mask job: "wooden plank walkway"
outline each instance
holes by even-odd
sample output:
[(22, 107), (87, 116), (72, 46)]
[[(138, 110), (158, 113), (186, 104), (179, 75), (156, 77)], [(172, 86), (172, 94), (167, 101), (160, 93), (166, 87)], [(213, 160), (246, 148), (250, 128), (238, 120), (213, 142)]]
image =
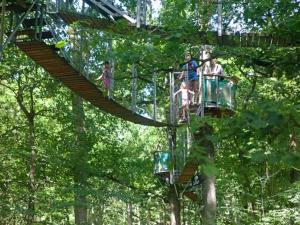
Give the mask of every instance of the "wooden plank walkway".
[(134, 123), (149, 126), (164, 127), (168, 124), (159, 122), (153, 120), (142, 116), (127, 109), (121, 105), (116, 102), (105, 97), (95, 84), (94, 84), (85, 77), (79, 74), (65, 59), (61, 57), (49, 46), (42, 42), (34, 41), (29, 42), (17, 42), (16, 45), (38, 64), (51, 74), (54, 77), (61, 81), (70, 89), (89, 102), (103, 111), (111, 114), (115, 116)]
[[(191, 42), (204, 44), (211, 45), (228, 46), (237, 47), (296, 47), (300, 46), (300, 39), (287, 36), (282, 37), (280, 36), (272, 35), (261, 33), (225, 33), (220, 37), (218, 37), (217, 32), (212, 31), (210, 32), (199, 32), (198, 34), (191, 37), (185, 37), (184, 36), (176, 38), (184, 42)], [(167, 37), (170, 41), (177, 37), (172, 37), (179, 32), (177, 31), (168, 30), (160, 27), (152, 26), (143, 26), (140, 28), (136, 28), (135, 24), (127, 22), (125, 23), (129, 26), (123, 26), (118, 24), (111, 20), (99, 18), (88, 16), (82, 14), (64, 11), (60, 11), (57, 15), (62, 18), (65, 23), (70, 24), (75, 22), (79, 22), (83, 26), (104, 31), (121, 35), (127, 35), (132, 34), (138, 32), (145, 32), (151, 35), (158, 35), (162, 38)]]
[(88, 16), (82, 14), (64, 11), (60, 10), (57, 14), (65, 23), (69, 25), (73, 23), (78, 22), (83, 26), (85, 26), (94, 29), (98, 29), (104, 31), (121, 35), (127, 35), (135, 33), (138, 31), (148, 32), (150, 34), (166, 35), (166, 33), (156, 27), (151, 26), (147, 25), (141, 25), (141, 28), (136, 28), (136, 25), (127, 21), (123, 20), (124, 24), (119, 24), (109, 19), (105, 18), (99, 18)]
[(194, 175), (198, 168), (199, 162), (195, 159), (190, 159), (189, 161), (188, 159), (182, 170), (178, 178), (178, 182), (182, 184), (185, 183), (189, 182)]

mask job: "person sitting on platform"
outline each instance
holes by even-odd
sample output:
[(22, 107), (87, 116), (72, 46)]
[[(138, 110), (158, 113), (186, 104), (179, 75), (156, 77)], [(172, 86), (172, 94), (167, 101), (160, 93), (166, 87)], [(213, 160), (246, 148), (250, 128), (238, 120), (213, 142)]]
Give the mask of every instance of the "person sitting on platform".
[(95, 80), (101, 80), (104, 87), (106, 89), (109, 91), (110, 91), (112, 80), (112, 73), (110, 64), (107, 60), (106, 62), (105, 60), (102, 74)]
[(190, 94), (194, 95), (196, 93), (190, 90), (185, 82), (182, 82), (180, 89), (174, 94), (175, 98), (177, 94), (181, 93), (182, 109), (181, 120), (180, 118), (179, 122), (187, 122), (188, 114), (187, 116), (188, 111), (188, 107), (190, 104), (191, 103), (189, 95)]
[(188, 80), (189, 89), (196, 93), (197, 93), (198, 88), (197, 86), (198, 80), (198, 76), (197, 71), (198, 65), (196, 61), (192, 59), (191, 55), (187, 53), (185, 59), (187, 63), (182, 67), (183, 71), (179, 77), (179, 79), (181, 79), (186, 78), (186, 74), (188, 74), (187, 80)]

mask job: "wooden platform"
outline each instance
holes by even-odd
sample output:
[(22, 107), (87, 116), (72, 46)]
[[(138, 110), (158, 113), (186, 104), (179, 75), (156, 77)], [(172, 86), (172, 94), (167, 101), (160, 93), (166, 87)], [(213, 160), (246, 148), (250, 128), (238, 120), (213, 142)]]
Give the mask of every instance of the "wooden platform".
[(143, 26), (140, 28), (136, 28), (135, 24), (130, 23), (125, 21), (125, 24), (118, 24), (111, 20), (92, 17), (77, 13), (73, 13), (65, 11), (61, 11), (57, 14), (68, 24), (71, 24), (78, 21), (81, 25), (95, 29), (103, 30), (104, 31), (121, 35), (126, 35), (139, 32), (143, 33), (144, 31), (150, 35), (158, 35), (159, 38), (166, 38), (169, 40), (177, 39), (183, 42), (189, 42), (213, 45), (239, 47), (295, 47), (300, 46), (300, 39), (296, 37), (284, 36), (285, 37), (261, 33), (225, 33), (220, 37), (218, 37), (217, 32), (212, 31), (210, 32), (199, 32), (195, 35), (190, 35), (186, 38), (183, 34), (181, 38), (177, 34), (185, 31), (179, 30), (169, 30), (164, 28), (152, 26)]
[[(204, 112), (205, 115), (208, 115), (213, 117), (220, 118), (234, 115), (234, 110), (227, 108), (219, 106), (220, 107), (214, 107), (210, 106), (212, 107), (205, 107)], [(193, 105), (189, 106), (190, 113), (196, 113), (199, 106), (199, 104), (195, 104), (197, 105)]]
[(199, 163), (198, 163), (196, 159), (189, 159), (191, 160), (187, 160), (187, 162), (181, 172), (178, 178), (178, 182), (183, 184), (189, 182), (190, 180), (194, 175), (198, 168)]
[(141, 28), (136, 28), (136, 25), (127, 21), (123, 20), (122, 21), (122, 22), (117, 23), (109, 19), (103, 18), (99, 18), (88, 16), (82, 14), (70, 12), (63, 11), (59, 11), (57, 14), (65, 23), (70, 25), (71, 24), (77, 22), (84, 26), (94, 29), (98, 29), (104, 31), (121, 35), (127, 35), (132, 34), (138, 32), (147, 32), (153, 34), (157, 34), (161, 35), (164, 33), (158, 29), (158, 27), (149, 26), (145, 25), (141, 25)]
[(69, 88), (83, 98), (103, 111), (111, 114), (115, 116), (134, 123), (144, 125), (150, 126), (161, 127), (167, 126), (167, 124), (159, 122), (153, 120), (142, 116), (127, 109), (121, 105), (116, 102), (105, 97), (102, 92), (98, 89), (96, 85), (91, 82), (85, 77), (79, 74), (65, 59), (61, 57), (49, 46), (42, 42), (34, 41), (30, 42), (20, 42), (15, 44), (38, 64), (51, 74), (54, 77), (61, 81)]

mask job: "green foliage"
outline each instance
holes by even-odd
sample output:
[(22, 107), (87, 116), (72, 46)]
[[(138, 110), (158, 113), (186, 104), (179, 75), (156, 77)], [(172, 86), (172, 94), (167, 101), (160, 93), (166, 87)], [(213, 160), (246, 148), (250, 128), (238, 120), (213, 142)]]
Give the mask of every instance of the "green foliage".
[[(86, 197), (90, 224), (127, 224), (128, 206), (133, 205), (134, 223), (148, 224), (165, 223), (168, 219), (168, 208), (165, 197), (167, 187), (152, 175), (152, 155), (154, 151), (168, 149), (166, 130), (137, 126), (101, 112), (88, 103), (84, 103), (86, 143), (84, 156), (77, 153), (77, 140), (74, 133), (71, 97), (72, 93), (12, 46), (5, 51), (5, 59), (0, 65), (0, 212), (0, 224), (25, 224), (26, 216), (30, 214), (28, 207), (29, 197), (34, 191), (36, 224), (74, 224), (75, 193)], [(217, 224), (265, 224), (292, 225), (300, 223), (299, 207), (300, 133), (300, 79), (299, 48), (276, 48), (272, 47), (250, 48), (219, 47), (213, 48), (213, 54), (219, 56), (226, 72), (239, 78), (236, 113), (231, 117), (213, 118), (208, 115), (204, 118), (192, 117), (190, 130), (195, 133), (205, 126), (211, 126), (214, 131), (205, 133), (192, 143), (191, 149), (195, 150), (192, 156), (200, 162), (200, 170), (205, 175), (215, 175), (217, 179), (217, 193), (218, 203)], [(130, 106), (131, 66), (135, 63), (142, 78), (152, 80), (153, 70), (164, 71), (158, 73), (158, 83), (162, 88), (158, 90), (159, 111), (162, 112), (161, 119), (165, 118), (168, 105), (168, 94), (163, 82), (168, 74), (162, 69), (177, 68), (183, 61), (185, 51), (191, 51), (194, 57), (198, 57), (199, 41), (202, 37), (197, 33), (213, 29), (216, 24), (216, 5), (205, 1), (165, 0), (156, 22), (168, 32), (154, 35), (147, 31), (130, 33), (126, 36), (119, 36), (81, 27), (77, 22), (73, 27), (83, 42), (70, 51), (70, 55), (78, 57), (80, 53), (83, 70), (87, 72), (91, 81), (100, 74), (103, 61), (110, 59), (115, 60), (115, 99), (125, 106)], [(291, 38), (299, 38), (299, 3), (295, 1), (223, 1), (223, 27), (232, 32), (236, 24), (248, 31), (259, 31)], [(187, 225), (201, 224), (200, 215), (201, 205), (183, 201), (185, 209), (183, 214)], [(152, 83), (139, 81), (139, 100), (152, 101)], [(29, 187), (29, 169), (31, 165), (32, 149), (36, 151), (35, 191)], [(215, 159), (207, 157), (207, 146), (204, 140), (214, 145), (216, 153)], [(34, 115), (34, 145), (29, 144), (30, 129), (29, 122)], [(152, 107), (139, 104), (139, 114), (151, 115)], [(79, 187), (74, 177), (84, 173), (87, 177), (85, 185)], [(127, 0), (122, 2), (131, 12), (135, 11), (136, 1)], [(70, 47), (75, 40), (56, 42), (56, 48)], [(126, 22), (118, 21), (115, 28), (123, 31), (128, 29)], [(112, 53), (107, 50), (111, 39), (113, 48)]]

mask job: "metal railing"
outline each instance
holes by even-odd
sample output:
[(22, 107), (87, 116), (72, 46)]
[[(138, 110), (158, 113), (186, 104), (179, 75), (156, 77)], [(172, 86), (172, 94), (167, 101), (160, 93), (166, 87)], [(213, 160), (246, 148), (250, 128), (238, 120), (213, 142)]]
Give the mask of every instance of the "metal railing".
[(188, 116), (190, 112), (192, 112), (200, 116), (204, 116), (205, 109), (211, 108), (218, 109), (227, 109), (233, 111), (235, 108), (235, 98), (237, 86), (235, 82), (231, 78), (227, 76), (215, 75), (205, 75), (203, 74), (199, 76), (197, 81), (200, 85), (197, 85), (197, 90), (193, 90), (188, 81), (185, 76), (183, 80), (176, 79), (182, 72), (180, 72), (170, 72), (169, 76), (170, 96), (170, 123), (175, 124), (179, 119), (180, 113), (183, 109), (182, 100), (182, 95), (178, 94), (175, 98), (174, 94), (180, 89), (180, 83), (185, 82), (188, 86), (188, 91), (194, 91), (196, 95), (188, 94), (188, 104), (185, 106)]

